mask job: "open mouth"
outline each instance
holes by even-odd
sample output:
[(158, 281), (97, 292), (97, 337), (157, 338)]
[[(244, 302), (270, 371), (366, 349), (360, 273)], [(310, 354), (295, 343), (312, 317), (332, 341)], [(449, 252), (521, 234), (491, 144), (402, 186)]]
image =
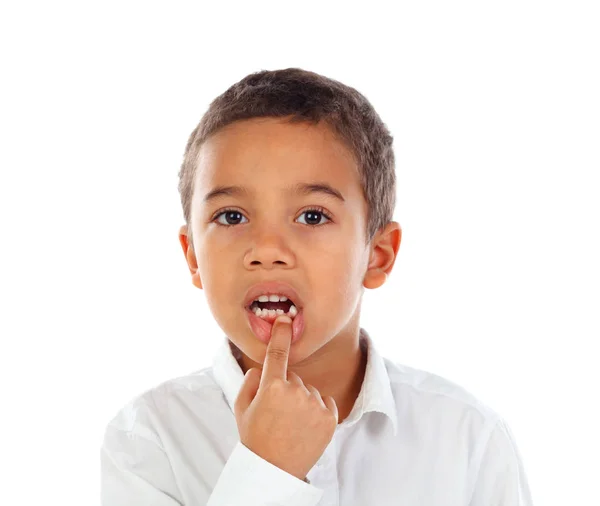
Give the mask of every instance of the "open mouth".
[(297, 315), (300, 309), (289, 299), (285, 300), (273, 301), (265, 301), (255, 300), (251, 305), (247, 307), (247, 310), (251, 312), (256, 316), (272, 323), (279, 315), (285, 315), (289, 317), (293, 320)]
[(298, 309), (289, 301), (256, 303), (256, 302), (245, 308), (250, 326), (256, 337), (262, 342), (267, 343), (270, 341), (273, 324), (280, 314), (284, 314), (290, 317), (292, 321), (292, 343), (298, 340), (304, 328), (304, 312), (302, 308)]

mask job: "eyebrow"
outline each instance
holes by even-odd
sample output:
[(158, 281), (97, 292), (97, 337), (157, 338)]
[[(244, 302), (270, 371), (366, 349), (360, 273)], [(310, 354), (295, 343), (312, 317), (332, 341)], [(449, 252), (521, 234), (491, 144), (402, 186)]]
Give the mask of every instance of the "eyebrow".
[[(324, 182), (316, 182), (312, 183), (299, 183), (286, 189), (288, 193), (295, 193), (301, 195), (310, 195), (314, 193), (320, 193), (335, 197), (336, 198), (345, 203), (345, 200), (341, 193), (330, 185)], [(205, 195), (204, 200), (204, 204), (214, 199), (225, 196), (247, 196), (251, 193), (247, 188), (240, 186), (218, 186)]]

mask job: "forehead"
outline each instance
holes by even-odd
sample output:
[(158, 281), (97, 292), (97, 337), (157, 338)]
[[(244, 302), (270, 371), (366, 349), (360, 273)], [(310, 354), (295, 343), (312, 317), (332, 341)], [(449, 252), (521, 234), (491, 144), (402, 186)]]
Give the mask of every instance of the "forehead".
[(342, 192), (344, 196), (354, 197), (362, 195), (358, 170), (355, 160), (349, 149), (337, 139), (327, 125), (322, 122), (318, 125), (303, 123), (291, 124), (281, 118), (253, 118), (228, 125), (207, 140), (201, 148), (197, 162), (198, 166), (195, 184), (195, 197), (200, 198), (216, 186), (233, 185), (243, 186), (254, 192), (278, 191), (298, 183), (325, 182)]

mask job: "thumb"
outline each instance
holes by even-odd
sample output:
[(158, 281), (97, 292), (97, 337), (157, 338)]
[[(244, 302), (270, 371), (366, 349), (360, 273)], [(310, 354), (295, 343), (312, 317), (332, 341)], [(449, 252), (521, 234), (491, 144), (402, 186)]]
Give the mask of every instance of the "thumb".
[(260, 384), (261, 372), (257, 367), (248, 369), (244, 378), (244, 381), (236, 399), (234, 407), (235, 416), (237, 417), (245, 412), (256, 395)]

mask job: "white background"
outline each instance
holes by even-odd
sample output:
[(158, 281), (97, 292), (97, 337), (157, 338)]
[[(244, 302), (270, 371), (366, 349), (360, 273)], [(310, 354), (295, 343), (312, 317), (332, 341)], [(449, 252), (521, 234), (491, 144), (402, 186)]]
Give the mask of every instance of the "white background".
[(536, 505), (598, 504), (599, 416), (598, 412), (599, 260), (600, 20), (594, 2), (520, 1), (494, 2), (368, 2), (355, 6), (334, 2), (15, 2), (0, 9), (1, 85), (0, 248), (2, 416), (2, 504), (99, 504), (99, 451), (105, 425), (127, 401), (163, 381), (208, 366), (222, 335), (200, 291), (193, 287), (177, 236), (183, 219), (176, 178), (187, 139), (212, 99), (250, 72), (298, 66), (344, 82), (367, 96), (395, 137), (399, 200), (394, 218), (403, 226), (403, 239), (393, 275), (381, 289), (366, 292), (362, 322), (384, 355), (402, 364), (434, 372), (462, 385), (503, 416), (515, 432)]

